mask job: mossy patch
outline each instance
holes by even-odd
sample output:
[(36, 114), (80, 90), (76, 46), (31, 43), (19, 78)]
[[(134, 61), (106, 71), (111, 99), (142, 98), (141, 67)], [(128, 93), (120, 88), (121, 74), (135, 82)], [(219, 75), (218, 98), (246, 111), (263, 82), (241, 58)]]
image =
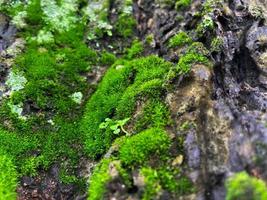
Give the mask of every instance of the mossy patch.
[(3, 155), (1, 151), (0, 152), (0, 200), (15, 200), (17, 195), (15, 191), (16, 189), (17, 183), (17, 179), (18, 175), (16, 171), (16, 169), (10, 157), (6, 155)]
[(229, 178), (226, 183), (226, 187), (227, 191), (226, 200), (244, 199), (257, 200), (262, 200), (267, 199), (267, 187), (265, 183), (261, 180), (254, 177), (249, 176), (246, 172), (241, 172), (234, 175), (235, 176)]
[(163, 156), (165, 155), (166, 156), (170, 147), (171, 141), (171, 140), (165, 131), (163, 131), (160, 129), (153, 128), (144, 131), (138, 134), (126, 139), (120, 148), (119, 155), (120, 160), (125, 164), (130, 166), (139, 165), (137, 166), (143, 165), (147, 162), (149, 162), (148, 158), (153, 155)]
[(188, 35), (188, 34), (184, 32), (180, 32), (178, 33), (172, 37), (169, 41), (169, 47), (173, 48), (182, 46), (187, 44), (191, 44), (193, 41)]

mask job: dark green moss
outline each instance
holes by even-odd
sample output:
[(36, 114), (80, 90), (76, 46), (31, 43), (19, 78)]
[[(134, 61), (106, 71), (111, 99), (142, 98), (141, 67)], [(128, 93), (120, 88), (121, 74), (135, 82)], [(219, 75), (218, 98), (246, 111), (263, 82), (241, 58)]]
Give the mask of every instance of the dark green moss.
[(116, 34), (124, 38), (128, 38), (132, 36), (133, 36), (135, 27), (136, 26), (136, 22), (133, 16), (129, 16), (128, 14), (121, 14), (116, 22), (115, 26), (115, 30)]

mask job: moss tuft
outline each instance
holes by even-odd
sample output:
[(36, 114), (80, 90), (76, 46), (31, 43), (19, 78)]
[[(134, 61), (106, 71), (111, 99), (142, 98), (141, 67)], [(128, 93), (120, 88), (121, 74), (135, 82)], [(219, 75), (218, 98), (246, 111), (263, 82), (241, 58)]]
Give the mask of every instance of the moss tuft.
[(136, 103), (137, 100), (143, 98), (160, 98), (163, 91), (164, 91), (163, 84), (163, 78), (170, 68), (171, 64), (155, 56), (149, 56), (149, 57), (137, 59), (129, 62), (124, 60), (116, 62), (108, 71), (99, 86), (95, 94), (91, 98), (87, 104), (85, 114), (82, 120), (81, 129), (87, 136), (86, 147), (89, 155), (93, 157), (103, 154), (110, 145), (115, 136), (110, 130), (105, 131), (99, 129), (99, 125), (107, 118), (115, 118), (120, 119), (129, 118), (135, 109)]
[(17, 173), (14, 165), (11, 159), (11, 158), (6, 155), (3, 155), (1, 151), (0, 158), (0, 200), (15, 200), (17, 195), (15, 191), (16, 190), (17, 182), (17, 178), (18, 174)]
[(238, 199), (243, 200), (247, 199), (254, 200), (263, 200), (267, 199), (267, 187), (265, 183), (261, 180), (250, 176), (245, 172), (241, 172), (234, 175), (235, 176), (229, 178), (226, 183), (226, 187), (227, 191), (226, 200), (234, 200)]
[(138, 134), (128, 138), (127, 137), (125, 141), (122, 145), (119, 152), (119, 157), (122, 162), (127, 165), (133, 166), (134, 165), (145, 165), (149, 160), (148, 158), (153, 156), (154, 155), (163, 156), (167, 154), (170, 147), (171, 141), (171, 140), (165, 131), (156, 128), (152, 128), (144, 131)]
[(169, 41), (169, 47), (173, 48), (183, 46), (187, 44), (191, 44), (193, 42), (191, 38), (187, 35), (188, 34), (184, 32), (180, 32), (178, 33), (172, 37)]
[(88, 200), (98, 200), (103, 199), (103, 197), (106, 191), (106, 185), (109, 180), (111, 180), (111, 177), (109, 173), (109, 167), (111, 160), (109, 159), (103, 159), (96, 167), (94, 170), (94, 172), (90, 179), (89, 184), (89, 193)]

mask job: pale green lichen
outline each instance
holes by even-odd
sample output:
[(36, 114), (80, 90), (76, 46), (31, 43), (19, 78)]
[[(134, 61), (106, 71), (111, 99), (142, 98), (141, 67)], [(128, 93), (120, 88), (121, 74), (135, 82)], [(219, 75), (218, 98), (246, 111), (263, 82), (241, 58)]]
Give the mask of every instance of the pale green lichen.
[(52, 33), (50, 31), (40, 30), (38, 33), (37, 37), (33, 37), (33, 40), (36, 40), (38, 44), (44, 44), (53, 43), (54, 41), (54, 37)]
[(27, 79), (24, 77), (22, 73), (17, 71), (18, 72), (11, 71), (9, 74), (6, 82), (7, 86), (9, 86), (12, 92), (14, 91), (18, 91), (24, 88), (27, 82)]
[(26, 120), (26, 117), (22, 115), (23, 109), (23, 103), (15, 104), (17, 105), (10, 103), (8, 103), (8, 105), (10, 108), (11, 109), (11, 113), (12, 113), (17, 115), (19, 119)]
[(25, 19), (27, 16), (27, 12), (25, 11), (21, 11), (23, 12), (20, 12), (16, 15), (13, 17), (12, 22), (16, 27), (20, 28), (24, 28), (26, 25)]
[(51, 26), (51, 28), (60, 32), (63, 32), (68, 30), (75, 25), (78, 20), (78, 19), (75, 14), (78, 8), (78, 1), (76, 0), (62, 0), (61, 2), (61, 6), (57, 5), (56, 1), (52, 0), (41, 0), (41, 5), (43, 12), (45, 16), (44, 20)]
[(83, 96), (84, 95), (80, 92), (76, 92), (74, 93), (70, 96), (73, 101), (78, 104), (81, 104)]

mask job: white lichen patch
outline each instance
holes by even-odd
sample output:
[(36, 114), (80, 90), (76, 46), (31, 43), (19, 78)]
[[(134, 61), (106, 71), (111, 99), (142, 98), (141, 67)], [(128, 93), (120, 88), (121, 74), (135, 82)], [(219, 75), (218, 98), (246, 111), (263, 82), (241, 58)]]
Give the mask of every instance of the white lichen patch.
[(53, 29), (62, 32), (69, 30), (72, 26), (74, 26), (78, 19), (76, 15), (76, 12), (78, 8), (78, 4), (77, 0), (62, 0), (60, 6), (57, 4), (55, 0), (42, 0), (41, 2), (41, 6), (45, 16), (45, 20), (52, 28)]
[(11, 92), (18, 91), (24, 88), (27, 82), (27, 80), (23, 75), (21, 72), (15, 71), (17, 72), (11, 71), (8, 76), (7, 78), (6, 85), (10, 88)]
[(17, 28), (24, 28), (26, 25), (25, 19), (27, 16), (27, 12), (25, 11), (21, 11), (23, 12), (20, 12), (16, 15), (13, 17), (12, 22)]
[(50, 31), (40, 30), (38, 33), (37, 37), (33, 37), (32, 39), (37, 41), (38, 44), (46, 44), (53, 43), (54, 41), (54, 37), (52, 33)]
[(81, 104), (83, 96), (84, 95), (80, 92), (76, 92), (74, 93), (69, 97), (76, 103), (79, 104)]
[(25, 120), (27, 119), (26, 117), (22, 115), (23, 109), (23, 103), (15, 104), (17, 105), (10, 103), (8, 103), (9, 108), (10, 106), (11, 112), (12, 113), (17, 115), (19, 119)]

